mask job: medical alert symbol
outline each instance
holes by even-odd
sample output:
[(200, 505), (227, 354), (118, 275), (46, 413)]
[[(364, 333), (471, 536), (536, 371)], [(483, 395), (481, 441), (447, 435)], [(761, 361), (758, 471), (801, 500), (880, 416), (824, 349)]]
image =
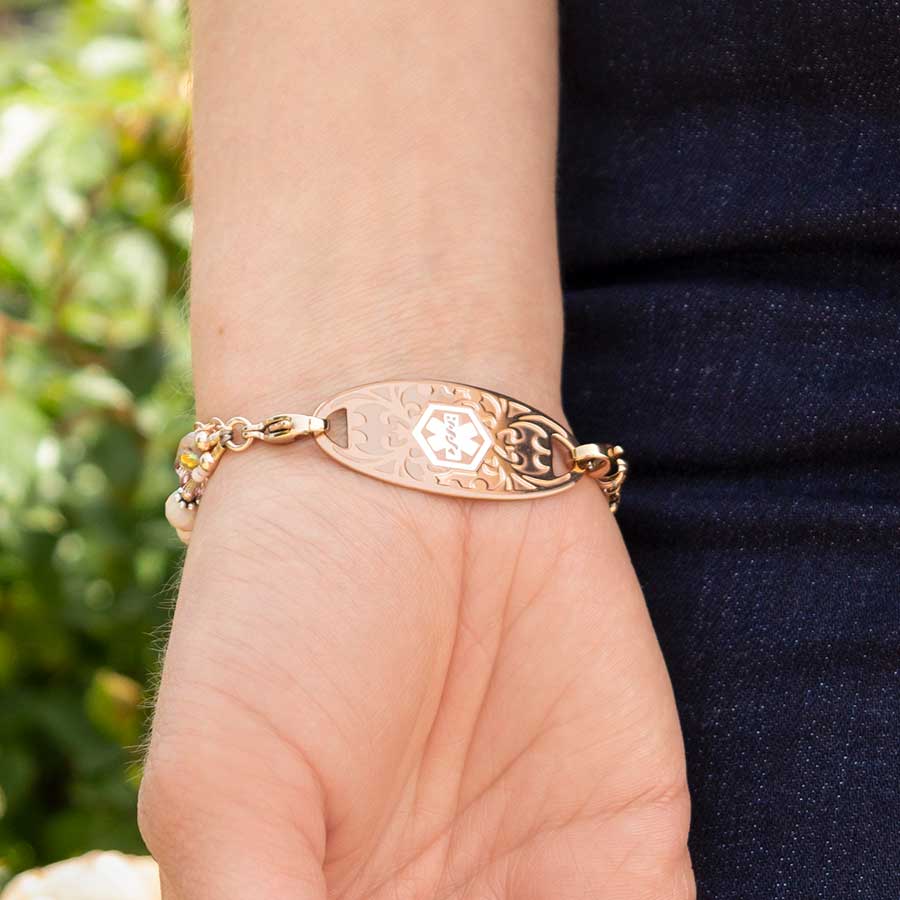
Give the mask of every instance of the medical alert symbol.
[(491, 445), (491, 438), (474, 411), (466, 407), (430, 403), (413, 430), (413, 435), (432, 464), (445, 468), (474, 471), (478, 468)]

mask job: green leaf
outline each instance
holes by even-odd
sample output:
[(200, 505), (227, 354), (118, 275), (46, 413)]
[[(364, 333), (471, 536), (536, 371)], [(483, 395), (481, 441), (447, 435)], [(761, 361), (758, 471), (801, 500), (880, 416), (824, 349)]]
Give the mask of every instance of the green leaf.
[(107, 669), (101, 669), (95, 673), (87, 692), (85, 700), (85, 705), (89, 719), (100, 732), (123, 746), (133, 746), (138, 739), (142, 723), (141, 706), (143, 695), (140, 685), (132, 679)]
[(42, 440), (50, 434), (50, 423), (38, 409), (24, 399), (7, 394), (0, 395), (0, 421), (5, 422), (4, 431), (15, 438), (4, 441), (4, 451), (0, 458), (0, 502), (15, 506), (21, 506), (27, 498), (38, 464), (38, 448)]

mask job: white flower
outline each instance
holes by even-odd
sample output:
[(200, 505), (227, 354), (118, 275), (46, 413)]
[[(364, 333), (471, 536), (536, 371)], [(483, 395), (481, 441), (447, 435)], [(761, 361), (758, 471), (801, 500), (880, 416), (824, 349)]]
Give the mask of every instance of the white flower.
[(0, 900), (160, 900), (159, 878), (156, 863), (149, 857), (128, 856), (120, 853), (95, 851), (86, 855), (27, 872), (13, 879), (0, 896)]

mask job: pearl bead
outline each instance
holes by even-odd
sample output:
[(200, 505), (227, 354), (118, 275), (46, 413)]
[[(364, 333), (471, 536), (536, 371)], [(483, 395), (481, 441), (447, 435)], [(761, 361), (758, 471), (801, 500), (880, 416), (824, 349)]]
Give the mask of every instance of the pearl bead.
[(192, 480), (197, 483), (201, 483), (205, 481), (208, 477), (208, 473), (202, 468), (199, 467), (192, 470), (191, 475)]
[(195, 443), (198, 449), (202, 451), (208, 451), (212, 445), (212, 441), (210, 435), (204, 431), (200, 431), (195, 434)]
[(178, 491), (174, 491), (167, 499), (165, 507), (165, 511), (166, 517), (170, 524), (178, 531), (190, 532), (193, 527), (196, 510), (189, 510), (180, 505), (180, 496)]

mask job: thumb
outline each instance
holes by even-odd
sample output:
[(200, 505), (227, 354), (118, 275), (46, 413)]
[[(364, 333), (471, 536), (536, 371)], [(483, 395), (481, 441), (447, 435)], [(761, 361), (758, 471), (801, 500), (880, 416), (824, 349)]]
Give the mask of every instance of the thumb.
[(290, 785), (282, 782), (268, 759), (264, 767), (255, 762), (251, 768), (239, 764), (227, 750), (201, 758), (196, 749), (180, 755), (176, 764), (162, 761), (154, 748), (140, 789), (139, 817), (142, 836), (159, 865), (163, 900), (326, 900), (327, 892), (323, 870), (325, 831), (321, 793), (315, 775), (293, 766)]

